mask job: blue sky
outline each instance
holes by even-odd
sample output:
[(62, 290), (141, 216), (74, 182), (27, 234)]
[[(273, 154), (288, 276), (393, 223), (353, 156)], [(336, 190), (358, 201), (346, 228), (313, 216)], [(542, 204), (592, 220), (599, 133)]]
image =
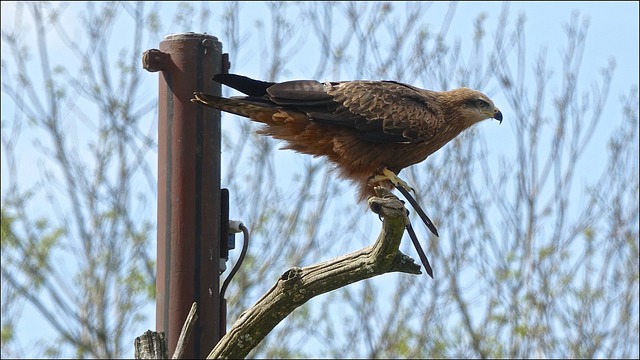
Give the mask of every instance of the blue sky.
[[(639, 75), (638, 2), (609, 2), (519, 2), (511, 4), (511, 14), (524, 13), (526, 17), (527, 51), (528, 57), (536, 57), (542, 45), (546, 46), (550, 64), (558, 74), (562, 71), (561, 56), (565, 41), (563, 26), (568, 22), (575, 11), (589, 18), (590, 23), (581, 74), (591, 81), (599, 79), (600, 70), (608, 64), (611, 59), (615, 59), (616, 67), (611, 86), (610, 95), (604, 113), (616, 117), (620, 116), (620, 96), (627, 94), (632, 86), (637, 86)], [(486, 27), (493, 30), (493, 25), (498, 19), (503, 4), (499, 2), (463, 2), (458, 4), (448, 41), (472, 35), (474, 19), (481, 12), (487, 12)], [(28, 343), (28, 338), (46, 336), (47, 327), (38, 316), (30, 311), (25, 311), (25, 321), (19, 329), (18, 337), (24, 336), (23, 344)], [(231, 71), (257, 78), (264, 77), (265, 65), (256, 57), (239, 59), (238, 64), (232, 64)], [(502, 142), (511, 121), (519, 121), (509, 116), (509, 109), (501, 107), (505, 117), (502, 127), (485, 126), (482, 131), (487, 133), (487, 141)], [(594, 140), (595, 146), (590, 150), (596, 164), (604, 164), (604, 146), (610, 130), (605, 119), (599, 130), (600, 140)], [(21, 140), (21, 162), (35, 165), (40, 157), (30, 145), (39, 134), (35, 132)], [(302, 58), (288, 68), (289, 72), (284, 80), (308, 78), (314, 70)], [(264, 3), (256, 2), (243, 3), (242, 13), (247, 19), (247, 24), (253, 24), (265, 11)], [(2, 2), (2, 28), (11, 27), (15, 17), (15, 3)], [(10, 117), (15, 107), (3, 92), (1, 110), (3, 123)], [(447, 3), (434, 3), (430, 9), (432, 19), (441, 19), (447, 11)], [(145, 85), (151, 94), (157, 91), (157, 74), (145, 74)], [(175, 4), (166, 4), (161, 13), (163, 25), (170, 24)], [(31, 167), (24, 166), (19, 171), (18, 178), (29, 184), (34, 178)], [(66, 21), (73, 22), (77, 9), (83, 7), (84, 3), (72, 3), (64, 15)], [(190, 29), (196, 32), (206, 32), (218, 37), (224, 45), (227, 40), (222, 37), (222, 29)], [(112, 36), (117, 39), (127, 39), (129, 29), (123, 24)], [(68, 64), (68, 58), (62, 50), (52, 58), (53, 63)], [(3, 45), (2, 58), (11, 72), (11, 57)], [(5, 159), (3, 155), (2, 160), (2, 191), (4, 196), (6, 180)], [(65, 49), (53, 34), (49, 44), (54, 48)], [(147, 48), (155, 48), (162, 39), (151, 39)], [(249, 42), (259, 41), (259, 35), (250, 31)], [(498, 105), (506, 102), (498, 95), (492, 99)], [(550, 91), (559, 91), (560, 83), (557, 79), (556, 85), (550, 87)], [(296, 158), (288, 152), (281, 159)], [(81, 139), (83, 130), (79, 127), (76, 132)], [(153, 322), (154, 316), (152, 308), (148, 318)], [(585, 171), (581, 176), (588, 180), (589, 173)], [(34, 74), (40, 70), (34, 62)], [(346, 78), (317, 80), (348, 80)], [(167, 34), (178, 30), (168, 29)], [(590, 84), (580, 84), (588, 89)], [(469, 42), (463, 42), (463, 46), (469, 46)], [(117, 42), (113, 46), (119, 46)]]
[[(589, 18), (590, 22), (582, 69), (582, 75), (594, 74), (583, 78), (597, 79), (600, 71), (613, 57), (617, 66), (612, 82), (610, 98), (608, 104), (608, 113), (616, 113), (619, 106), (618, 97), (628, 91), (631, 85), (638, 83), (638, 2), (518, 2), (510, 4), (511, 14), (524, 13), (527, 19), (527, 53), (531, 57), (537, 55), (542, 45), (546, 46), (550, 65), (555, 67), (556, 72), (561, 72), (560, 55), (565, 44), (563, 28), (576, 10)], [(473, 23), (477, 15), (481, 12), (487, 13), (486, 27), (491, 30), (499, 15), (503, 4), (499, 2), (463, 2), (458, 4), (448, 40), (470, 36), (473, 32)], [(266, 65), (260, 61), (259, 56), (244, 56), (232, 65), (232, 72), (238, 72), (251, 77), (260, 78), (264, 76)], [(313, 71), (303, 59), (293, 62), (288, 68), (288, 74), (280, 80), (308, 78)], [(245, 23), (252, 25), (265, 11), (264, 4), (257, 2), (247, 2), (242, 4), (242, 15), (252, 19)], [(2, 2), (2, 27), (12, 24), (14, 13), (15, 3)], [(447, 3), (434, 3), (429, 10), (433, 19), (441, 19), (447, 11)], [(84, 5), (72, 3), (62, 17), (69, 23), (74, 23), (75, 11)], [(74, 58), (66, 57), (62, 51), (57, 57), (54, 52), (51, 63), (58, 64), (73, 65)], [(169, 9), (176, 4), (169, 3), (161, 13), (163, 25), (170, 24), (174, 12)], [(205, 31), (218, 37), (224, 45), (225, 41), (221, 29), (192, 29), (196, 32)], [(48, 42), (52, 49), (65, 47), (52, 31)], [(3, 95), (2, 118), (6, 119), (13, 111), (12, 103), (7, 104)], [(151, 91), (158, 88), (152, 76), (146, 76), (145, 86)], [(21, 155), (26, 162), (34, 162), (28, 146)], [(126, 26), (119, 28), (122, 34), (114, 33), (114, 38), (127, 38)], [(11, 64), (10, 56), (3, 48), (3, 60)], [(258, 41), (260, 36), (250, 32), (249, 41)], [(149, 49), (163, 39), (149, 40)], [(317, 79), (320, 80), (346, 80), (351, 79), (346, 75), (338, 79)], [(31, 40), (34, 32), (29, 32), (25, 39), (27, 43)], [(493, 99), (496, 104), (504, 103), (499, 96)], [(26, 173), (21, 173), (25, 179), (34, 179)], [(40, 69), (35, 63), (33, 72), (37, 74)], [(6, 173), (3, 160), (2, 181)], [(559, 89), (559, 85), (550, 87), (551, 91)], [(492, 97), (491, 89), (483, 89)], [(119, 43), (115, 42), (110, 45), (118, 48)], [(504, 109), (505, 119), (509, 119), (509, 115)], [(470, 46), (468, 42), (463, 41), (462, 46)], [(438, 21), (432, 21), (437, 27)], [(24, 144), (31, 143), (25, 139)], [(504, 124), (508, 126), (508, 120)]]

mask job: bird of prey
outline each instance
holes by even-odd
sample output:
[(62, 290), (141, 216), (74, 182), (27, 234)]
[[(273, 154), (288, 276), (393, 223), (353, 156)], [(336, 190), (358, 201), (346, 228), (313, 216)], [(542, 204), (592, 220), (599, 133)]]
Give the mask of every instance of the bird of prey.
[[(247, 96), (227, 98), (196, 92), (191, 101), (248, 118), (264, 125), (260, 133), (286, 142), (284, 148), (315, 156), (324, 156), (335, 165), (341, 177), (352, 180), (359, 189), (360, 200), (365, 200), (375, 194), (374, 187), (380, 185), (390, 188), (395, 186), (407, 197), (409, 186), (396, 176), (402, 169), (421, 162), (471, 126), (483, 120), (492, 118), (502, 122), (502, 113), (486, 95), (476, 90), (461, 88), (448, 91), (431, 91), (394, 81), (363, 81), (320, 82), (313, 80), (299, 80), (276, 83), (256, 80), (233, 74), (216, 74), (213, 80), (242, 92)], [(437, 229), (420, 209), (416, 209), (429, 228), (437, 235)]]

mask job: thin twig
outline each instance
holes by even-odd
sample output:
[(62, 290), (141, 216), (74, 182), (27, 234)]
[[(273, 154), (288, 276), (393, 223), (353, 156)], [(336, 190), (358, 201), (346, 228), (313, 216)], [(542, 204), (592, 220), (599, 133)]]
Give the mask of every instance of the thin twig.
[(198, 303), (194, 302), (190, 310), (186, 320), (182, 328), (175, 351), (171, 359), (180, 359), (184, 353), (184, 349), (188, 341), (191, 332), (198, 317), (196, 316), (197, 304)]
[(427, 274), (433, 279), (433, 271), (430, 265), (425, 253), (422, 248), (417, 238), (417, 236), (410, 222), (407, 226), (407, 230), (414, 245), (417, 251), (423, 265)]
[(417, 202), (410, 193), (410, 192), (401, 186), (395, 187), (399, 190), (417, 212), (419, 216), (425, 224), (434, 235), (439, 236), (437, 230), (435, 226)]

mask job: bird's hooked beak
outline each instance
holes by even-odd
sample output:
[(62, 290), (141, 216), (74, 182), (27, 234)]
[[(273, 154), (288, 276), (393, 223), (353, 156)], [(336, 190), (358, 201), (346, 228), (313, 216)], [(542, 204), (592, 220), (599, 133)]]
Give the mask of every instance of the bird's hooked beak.
[(501, 112), (498, 108), (494, 108), (494, 113), (492, 117), (493, 118), (499, 121), (501, 125), (503, 118), (503, 116)]

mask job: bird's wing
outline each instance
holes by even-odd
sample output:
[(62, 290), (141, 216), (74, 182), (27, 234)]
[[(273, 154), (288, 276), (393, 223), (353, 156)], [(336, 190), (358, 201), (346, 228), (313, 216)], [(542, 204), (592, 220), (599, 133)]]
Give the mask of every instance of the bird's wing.
[(431, 138), (439, 125), (438, 109), (435, 104), (435, 96), (430, 92), (399, 83), (387, 81), (352, 81), (336, 83), (320, 83), (316, 81), (305, 80), (279, 83), (269, 87), (267, 91), (270, 100), (279, 105), (286, 107), (292, 107), (307, 114), (314, 122), (346, 127), (356, 130), (356, 135), (362, 140), (380, 143), (425, 141)]
[(273, 109), (274, 105), (286, 111), (287, 109), (305, 113), (312, 122), (343, 127), (354, 130), (357, 137), (365, 141), (380, 143), (420, 142), (429, 140), (441, 124), (440, 110), (436, 103), (436, 93), (391, 81), (353, 81), (322, 83), (312, 80), (299, 80), (276, 83), (254, 80), (244, 76), (229, 74), (214, 75), (214, 80), (240, 91), (250, 96), (236, 99)]
[(405, 142), (415, 142), (426, 141), (433, 137), (436, 130), (441, 124), (440, 110), (436, 103), (436, 93), (419, 89), (400, 83), (389, 81), (354, 81), (338, 84), (327, 91), (338, 102), (352, 113), (359, 115), (356, 125), (357, 129), (382, 140), (386, 138), (393, 139), (401, 136)]

